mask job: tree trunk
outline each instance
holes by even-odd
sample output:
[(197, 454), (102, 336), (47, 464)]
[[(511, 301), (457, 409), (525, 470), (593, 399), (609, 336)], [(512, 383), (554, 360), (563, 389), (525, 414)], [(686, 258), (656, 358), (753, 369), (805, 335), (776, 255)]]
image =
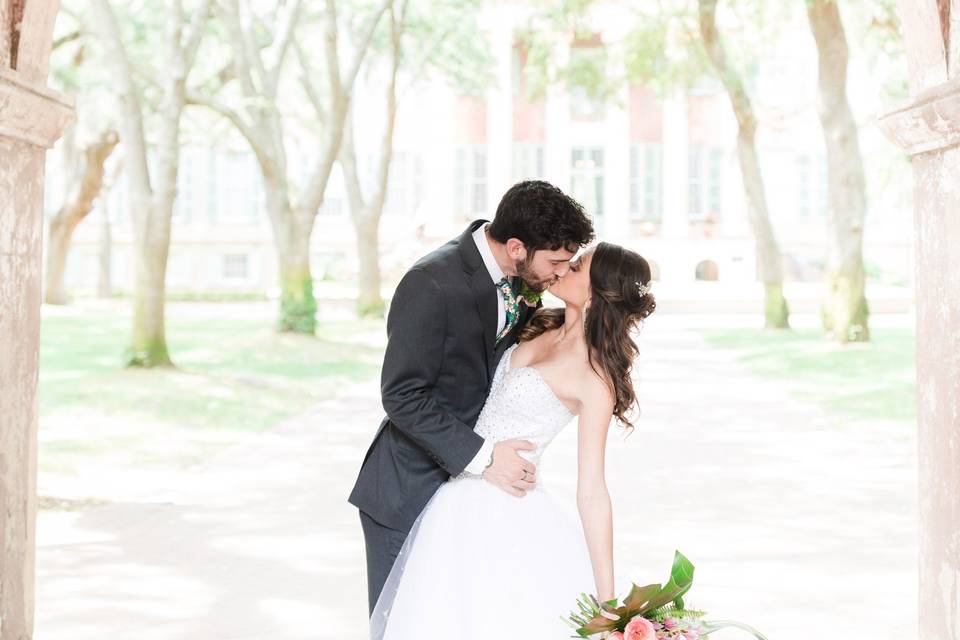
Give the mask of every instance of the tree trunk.
[(104, 197), (101, 203), (102, 216), (101, 231), (99, 241), (99, 262), (98, 289), (97, 296), (100, 298), (108, 298), (112, 297), (112, 276), (111, 271), (112, 249), (112, 241), (111, 226), (108, 205)]
[(868, 307), (865, 292), (865, 275), (862, 254), (865, 208), (865, 180), (857, 129), (846, 95), (848, 49), (841, 17), (835, 0), (811, 0), (807, 5), (807, 15), (819, 55), (820, 116), (826, 145), (828, 168), (828, 194), (827, 293), (823, 302), (822, 315), (824, 329), (840, 342), (869, 340)]
[(765, 190), (755, 145), (756, 117), (741, 78), (729, 63), (716, 26), (716, 0), (699, 0), (699, 17), (700, 31), (707, 54), (726, 90), (738, 123), (737, 153), (747, 199), (749, 220), (755, 237), (759, 274), (765, 290), (765, 328), (789, 328), (789, 309), (783, 294), (782, 257), (770, 222)]
[(158, 366), (172, 366), (165, 338), (165, 276), (169, 244), (162, 239), (148, 236), (140, 245), (136, 255), (136, 274), (134, 300), (133, 331), (131, 343), (127, 353), (127, 366), (153, 367)]
[(188, 32), (181, 1), (167, 3), (163, 55), (160, 61), (164, 76), (155, 82), (161, 90), (158, 112), (157, 169), (151, 180), (140, 92), (134, 82), (132, 65), (122, 41), (119, 27), (108, 0), (97, 0), (90, 5), (100, 35), (107, 44), (106, 60), (116, 80), (129, 190), (129, 209), (133, 220), (136, 261), (132, 340), (127, 352), (127, 366), (172, 366), (165, 339), (164, 307), (165, 297), (165, 274), (169, 250), (171, 218), (176, 191), (179, 162), (179, 140), (180, 122), (186, 101), (186, 82), (197, 53), (208, 17), (212, 0), (203, 0), (194, 15)]
[(783, 293), (782, 258), (769, 218), (763, 181), (755, 144), (755, 124), (751, 111), (745, 118), (739, 130), (737, 144), (737, 153), (745, 190), (747, 195), (749, 220), (754, 234), (759, 276), (764, 286), (764, 306), (765, 328), (771, 329), (789, 328), (789, 311), (787, 302)]
[(75, 226), (79, 223), (79, 219), (68, 219), (57, 214), (50, 222), (48, 228), (46, 249), (47, 253), (45, 277), (46, 283), (44, 297), (44, 303), (64, 306), (68, 301), (64, 279), (65, 267), (72, 235)]
[[(218, 7), (234, 51), (233, 72), (228, 82), (236, 80), (244, 97), (243, 106), (235, 109), (220, 101), (215, 92), (189, 92), (188, 99), (191, 104), (206, 106), (229, 120), (251, 145), (261, 170), (278, 258), (281, 293), (281, 304), (278, 330), (315, 334), (317, 308), (309, 265), (310, 237), (341, 142), (346, 117), (355, 81), (380, 19), (392, 0), (383, 0), (354, 41), (356, 51), (350, 65), (341, 74), (338, 38), (337, 3), (333, 0), (324, 1), (324, 26), (322, 44), (325, 54), (326, 92), (317, 91), (312, 78), (320, 75), (313, 72), (294, 36), (300, 1), (285, 2), (271, 35), (273, 44), (267, 49), (251, 45), (263, 38), (263, 30), (270, 31), (269, 23), (244, 18), (237, 2)], [(287, 159), (277, 93), (285, 53), (292, 46), (297, 50), (303, 67), (302, 80), (324, 131), (316, 161), (298, 190), (298, 198), (292, 198), (288, 184), (296, 185), (287, 175)]]
[(360, 317), (383, 317), (385, 305), (380, 293), (381, 281), (379, 259), (379, 225), (387, 195), (391, 163), (393, 156), (393, 142), (397, 112), (397, 78), (402, 55), (401, 40), (406, 25), (405, 18), (409, 4), (407, 0), (403, 0), (398, 11), (391, 1), (387, 11), (390, 22), (391, 46), (391, 63), (386, 92), (386, 115), (377, 172), (374, 178), (374, 190), (369, 200), (364, 195), (357, 168), (356, 152), (353, 135), (353, 116), (352, 109), (345, 119), (340, 151), (340, 160), (343, 171), (350, 208), (356, 236), (359, 262), (357, 312)]
[(104, 164), (118, 143), (118, 134), (113, 131), (104, 131), (99, 138), (84, 150), (82, 165), (76, 173), (79, 179), (71, 186), (63, 204), (49, 223), (46, 272), (45, 303), (65, 305), (68, 300), (64, 279), (66, 262), (73, 233), (76, 227), (91, 211), (104, 183)]
[(278, 258), (279, 283), (281, 292), (279, 313), (276, 326), (278, 331), (315, 335), (317, 306), (310, 267), (310, 240), (315, 218), (310, 212), (294, 209), (291, 205), (286, 176), (284, 156), (274, 150), (265, 153), (263, 148), (256, 154), (263, 179), (266, 206)]
[(165, 338), (165, 279), (171, 236), (171, 223), (179, 165), (179, 130), (183, 104), (177, 102), (176, 95), (168, 96), (167, 112), (162, 120), (158, 157), (157, 184), (150, 207), (143, 214), (141, 233), (135, 235), (137, 254), (132, 342), (128, 351), (127, 366), (153, 367), (158, 366), (172, 366)]
[(354, 225), (357, 241), (359, 264), (359, 273), (357, 307), (357, 314), (362, 317), (383, 317), (385, 306), (380, 290), (381, 282), (379, 255), (379, 215), (374, 216), (367, 212), (360, 218), (354, 215)]
[[(281, 291), (280, 314), (277, 327), (279, 331), (314, 335), (316, 330), (316, 317), (317, 305), (314, 295), (309, 253), (312, 224), (307, 223), (298, 225), (294, 222), (289, 225), (290, 232), (283, 234), (279, 237), (279, 266)], [(312, 217), (305, 212), (295, 212), (290, 218), (308, 218), (312, 221)]]

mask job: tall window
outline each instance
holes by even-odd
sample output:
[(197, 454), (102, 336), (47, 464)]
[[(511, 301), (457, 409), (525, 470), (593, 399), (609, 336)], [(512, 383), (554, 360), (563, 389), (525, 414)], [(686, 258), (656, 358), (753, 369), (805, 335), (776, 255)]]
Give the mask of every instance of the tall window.
[(487, 169), (486, 164), (487, 156), (485, 147), (481, 145), (462, 146), (456, 150), (455, 167), (455, 186), (458, 210), (462, 213), (468, 215), (487, 214)]
[(384, 214), (397, 215), (412, 214), (418, 206), (422, 195), (422, 158), (420, 154), (408, 151), (395, 151), (391, 160), (386, 199), (384, 206)]
[(604, 212), (603, 190), (604, 182), (603, 159), (603, 148), (583, 147), (572, 149), (571, 162), (571, 190), (573, 197), (583, 205), (589, 214), (596, 216), (602, 216)]
[(237, 281), (247, 280), (249, 276), (249, 256), (245, 253), (240, 254), (224, 254), (222, 257), (222, 276), (224, 280)]
[(545, 173), (544, 158), (544, 145), (537, 143), (515, 143), (513, 147), (513, 178), (515, 182), (525, 180), (542, 179)]
[(601, 78), (600, 82), (585, 84), (581, 82), (573, 82), (569, 89), (569, 101), (571, 116), (576, 119), (595, 119), (602, 118), (605, 110), (604, 91), (604, 82), (607, 65), (607, 49), (600, 45), (599, 39), (595, 37), (595, 43), (591, 46), (575, 46), (570, 49), (569, 72), (572, 78)]
[(662, 146), (658, 144), (633, 144), (630, 151), (630, 210), (633, 218), (642, 220), (659, 221), (662, 217)]
[(826, 163), (821, 156), (803, 153), (796, 156), (797, 196), (797, 212), (800, 218), (804, 218), (814, 215), (818, 217), (825, 217), (827, 212), (827, 178)]
[(689, 161), (688, 172), (688, 215), (691, 220), (719, 219), (722, 194), (721, 190), (722, 180), (722, 148), (697, 146), (690, 149), (688, 157)]
[(256, 218), (260, 197), (254, 182), (259, 179), (259, 172), (256, 171), (255, 160), (250, 152), (223, 152), (218, 156), (217, 179), (217, 199), (216, 203), (218, 220), (241, 222), (251, 222)]

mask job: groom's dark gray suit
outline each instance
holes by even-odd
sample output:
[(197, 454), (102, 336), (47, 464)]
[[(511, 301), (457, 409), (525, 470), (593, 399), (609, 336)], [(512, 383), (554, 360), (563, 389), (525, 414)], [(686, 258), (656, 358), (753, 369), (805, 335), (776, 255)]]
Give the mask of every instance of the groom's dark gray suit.
[[(516, 335), (534, 311), (521, 303), (519, 320), (511, 332), (497, 344), (495, 340), (498, 320), (498, 291), (471, 235), (485, 220), (473, 221), (464, 233), (418, 261), (401, 279), (391, 303), (387, 321), (388, 340), (381, 373), (381, 397), (386, 414), (366, 454), (348, 501), (359, 508), (366, 544), (369, 606), (371, 613), (405, 536), (423, 508), (442, 483), (463, 471), (478, 453), (484, 439), (472, 430), (490, 389), (493, 374), (504, 351), (516, 341)], [(513, 291), (518, 292), (520, 281), (514, 277)]]

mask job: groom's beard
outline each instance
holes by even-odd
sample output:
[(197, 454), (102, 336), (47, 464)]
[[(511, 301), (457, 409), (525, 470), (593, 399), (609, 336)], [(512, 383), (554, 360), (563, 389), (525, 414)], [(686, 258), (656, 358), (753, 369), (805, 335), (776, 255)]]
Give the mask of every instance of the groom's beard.
[(529, 288), (539, 293), (541, 293), (556, 281), (556, 276), (551, 273), (547, 278), (543, 279), (536, 274), (531, 267), (531, 261), (529, 257), (524, 260), (519, 260), (515, 262), (515, 266), (518, 276), (527, 284)]

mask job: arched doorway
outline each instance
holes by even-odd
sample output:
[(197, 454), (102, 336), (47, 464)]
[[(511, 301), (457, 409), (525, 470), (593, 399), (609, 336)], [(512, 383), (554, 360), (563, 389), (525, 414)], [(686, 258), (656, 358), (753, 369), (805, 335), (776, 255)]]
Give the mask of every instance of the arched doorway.
[(695, 272), (695, 279), (699, 281), (717, 281), (719, 278), (719, 269), (717, 263), (712, 260), (703, 260), (696, 265)]

